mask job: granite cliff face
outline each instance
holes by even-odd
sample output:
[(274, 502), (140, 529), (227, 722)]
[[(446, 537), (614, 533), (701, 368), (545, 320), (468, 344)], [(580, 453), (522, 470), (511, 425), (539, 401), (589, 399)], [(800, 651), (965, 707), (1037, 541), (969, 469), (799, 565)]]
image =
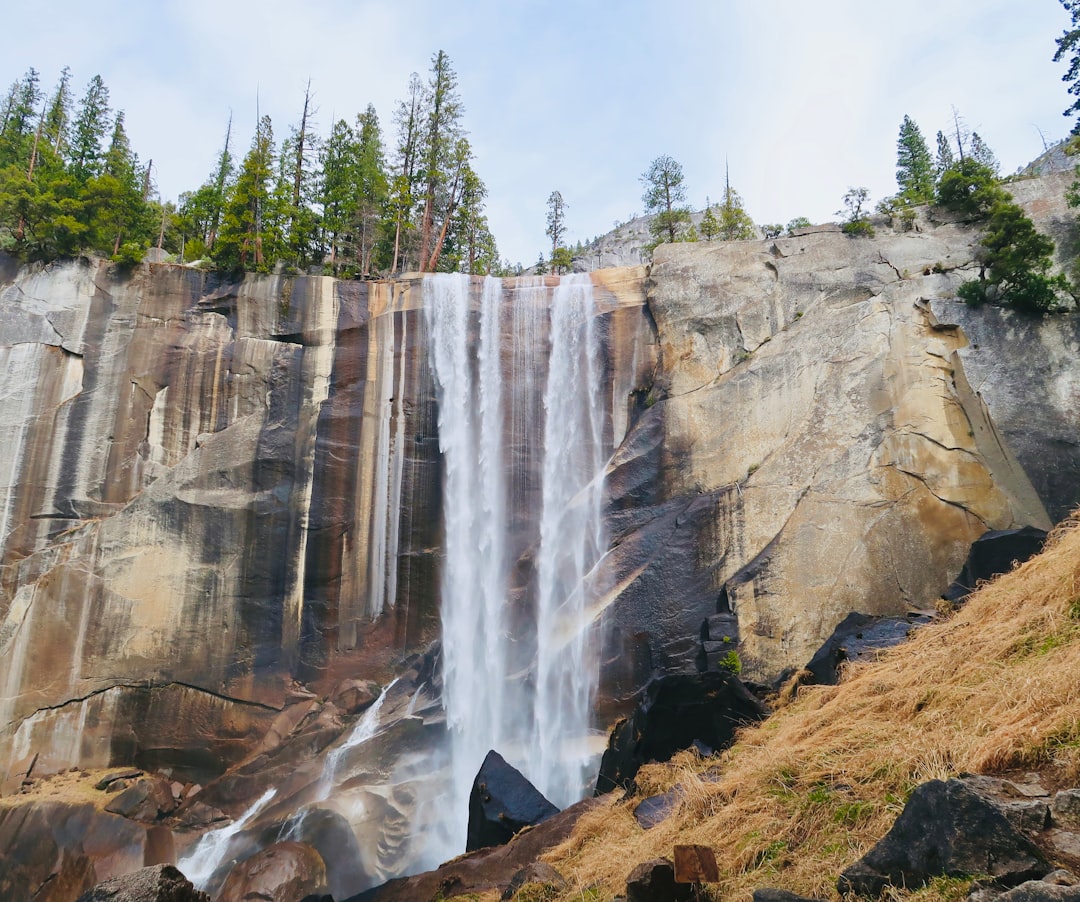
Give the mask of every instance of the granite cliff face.
[[(406, 835), (417, 801), (401, 761), (420, 761), (440, 731), (437, 639), (443, 478), (426, 328), (418, 279), (358, 284), (317, 277), (252, 277), (239, 281), (175, 267), (153, 266), (127, 274), (87, 261), (20, 270), (6, 260), (0, 273), (0, 750), (9, 793), (26, 775), (132, 763), (210, 785), (196, 798), (236, 816), (271, 785), (279, 790), (257, 824), (267, 836), (302, 806), (320, 806), (326, 751), (340, 745), (357, 709), (333, 690), (345, 678), (397, 680), (383, 702), (381, 741), (345, 759), (363, 803), (343, 814), (359, 840), (367, 885), (415, 866)], [(975, 272), (977, 234), (964, 224), (922, 217), (914, 230), (854, 240), (829, 227), (787, 239), (660, 247), (651, 266), (593, 272), (604, 350), (605, 437), (610, 447), (605, 515), (609, 545), (597, 582), (607, 589), (591, 610), (602, 637), (597, 727), (606, 728), (654, 673), (713, 668), (720, 656), (737, 649), (748, 676), (764, 682), (805, 663), (848, 612), (889, 614), (932, 605), (960, 569), (971, 541), (987, 529), (1049, 522), (1080, 502), (1080, 334), (1075, 315), (1031, 321), (998, 310), (969, 310), (953, 301), (956, 286)], [(1016, 194), (1043, 229), (1068, 235), (1062, 176), (1023, 182)], [(510, 308), (536, 296), (534, 284), (503, 287)], [(523, 570), (531, 566), (529, 543), (510, 542)], [(516, 363), (504, 358), (504, 381), (513, 382)]]

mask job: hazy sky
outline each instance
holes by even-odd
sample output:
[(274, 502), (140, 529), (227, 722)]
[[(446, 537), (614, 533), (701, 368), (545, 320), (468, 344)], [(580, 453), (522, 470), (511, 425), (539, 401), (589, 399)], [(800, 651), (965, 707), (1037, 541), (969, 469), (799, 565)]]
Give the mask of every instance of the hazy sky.
[(337, 117), (352, 120), (370, 101), (377, 108), (388, 143), (393, 143), (392, 112), (413, 70), (425, 76), (434, 51), (446, 50), (457, 74), (477, 171), (489, 187), (488, 216), (503, 256), (529, 265), (545, 246), (546, 198), (557, 188), (568, 204), (569, 241), (594, 237), (642, 209), (640, 176), (654, 157), (668, 153), (683, 164), (690, 203), (697, 209), (722, 193), (725, 161), (754, 221), (831, 220), (848, 186), (868, 186), (874, 201), (894, 191), (895, 145), (899, 123), (909, 113), (932, 143), (954, 105), (997, 154), (1006, 173), (1041, 153), (1044, 141), (1065, 136), (1071, 124), (1060, 115), (1070, 101), (1052, 52), (1069, 18), (1057, 0), (717, 0), (544, 0), (289, 0), (165, 0), (121, 3), (121, 12), (79, 0), (56, 0), (44, 5), (22, 4), (5, 11), (4, 86), (33, 65), (50, 91), (65, 63), (71, 67), (78, 97), (93, 74), (102, 74), (142, 161), (152, 157), (157, 185), (168, 199), (197, 186), (209, 175), (231, 109), (235, 118), (235, 149), (243, 155), (254, 131), (257, 96), (279, 139), (299, 117), (306, 80), (311, 78), (323, 136)]

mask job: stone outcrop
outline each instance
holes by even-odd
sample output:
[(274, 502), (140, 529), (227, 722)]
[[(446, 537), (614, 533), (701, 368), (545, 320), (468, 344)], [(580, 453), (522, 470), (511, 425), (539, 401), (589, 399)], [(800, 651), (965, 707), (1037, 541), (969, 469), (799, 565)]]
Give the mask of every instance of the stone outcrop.
[(921, 785), (913, 793), (891, 830), (864, 857), (844, 871), (837, 883), (838, 892), (877, 896), (888, 886), (915, 888), (936, 876), (987, 875), (1007, 887), (1041, 877), (1052, 870), (1043, 855), (1030, 839), (1013, 826), (998, 808), (959, 780), (954, 779), (946, 782), (935, 780)]
[[(403, 873), (420, 781), (434, 778), (423, 757), (443, 734), (437, 645), (443, 478), (419, 280), (361, 283), (317, 277), (253, 276), (240, 280), (162, 264), (125, 273), (91, 260), (22, 268), (0, 256), (0, 704), (0, 790), (10, 794), (25, 778), (70, 768), (132, 765), (206, 788), (184, 797), (170, 822), (197, 830), (241, 815), (269, 789), (277, 794), (240, 839), (250, 854), (299, 810), (340, 810), (359, 840), (366, 885)], [(959, 572), (972, 541), (989, 529), (1044, 527), (1080, 502), (1078, 322), (1074, 316), (1030, 320), (993, 308), (971, 311), (954, 301), (956, 286), (974, 274), (976, 234), (964, 224), (923, 217), (912, 231), (856, 240), (828, 228), (774, 240), (659, 247), (652, 265), (592, 272), (604, 345), (605, 444), (615, 449), (608, 466), (605, 523), (610, 548), (592, 581), (604, 590), (591, 609), (603, 640), (597, 723), (613, 725), (656, 675), (713, 671), (733, 652), (746, 677), (763, 683), (807, 662), (847, 615), (898, 616), (932, 603)], [(1013, 191), (1041, 226), (1060, 236), (1072, 229), (1062, 196), (1065, 175), (1015, 184)], [(376, 737), (353, 748), (345, 739), (374, 704), (375, 686), (388, 687)], [(323, 795), (328, 757), (339, 749), (347, 804)], [(506, 308), (517, 310), (554, 278), (529, 286), (506, 284)], [(535, 549), (519, 537), (509, 544), (521, 574), (532, 568)]]
[(473, 851), (492, 846), (505, 844), (524, 828), (540, 824), (560, 811), (534, 787), (523, 774), (503, 759), (496, 751), (492, 750), (487, 755), (474, 780), (469, 799), (469, 816), (466, 845), (466, 851)]

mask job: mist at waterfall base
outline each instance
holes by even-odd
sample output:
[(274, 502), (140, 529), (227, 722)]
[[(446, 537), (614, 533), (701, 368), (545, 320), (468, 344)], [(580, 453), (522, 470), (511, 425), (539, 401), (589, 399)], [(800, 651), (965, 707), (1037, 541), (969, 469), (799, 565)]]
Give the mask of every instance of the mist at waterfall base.
[(597, 678), (597, 657), (590, 603), (600, 592), (595, 573), (605, 547), (600, 515), (605, 461), (601, 355), (591, 283), (586, 275), (564, 277), (552, 292), (540, 279), (516, 281), (508, 303), (501, 280), (488, 278), (481, 284), (464, 275), (438, 275), (424, 280), (424, 305), (438, 409), (439, 438), (444, 464), (445, 561), (441, 589), (443, 697), (449, 735), (449, 793), (439, 803), (445, 818), (426, 834), (420, 857), (432, 864), (464, 851), (469, 791), (488, 749), (497, 750), (560, 808), (581, 799), (591, 787), (598, 758), (591, 716)]

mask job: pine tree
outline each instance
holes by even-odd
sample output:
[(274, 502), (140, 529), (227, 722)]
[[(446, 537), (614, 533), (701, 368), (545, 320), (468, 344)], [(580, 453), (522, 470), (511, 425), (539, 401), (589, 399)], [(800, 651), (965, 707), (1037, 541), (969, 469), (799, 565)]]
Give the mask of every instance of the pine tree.
[(391, 260), (391, 272), (395, 273), (407, 267), (413, 227), (412, 216), (418, 190), (420, 139), (424, 115), (424, 88), (417, 73), (412, 73), (407, 88), (408, 95), (407, 100), (400, 102), (395, 113), (395, 120), (398, 127), (397, 154), (397, 173), (391, 182), (388, 208), (393, 224), (393, 250)]
[(70, 122), (71, 108), (70, 70), (66, 65), (62, 70), (60, 80), (50, 102), (46, 116), (43, 137), (49, 144), (54, 154), (61, 157), (67, 150), (67, 139)]
[(991, 170), (997, 176), (999, 169), (998, 160), (991, 149), (977, 133), (973, 131), (970, 137), (969, 155), (972, 159)]
[(685, 205), (685, 190), (682, 166), (667, 154), (654, 159), (640, 179), (645, 186), (642, 198), (647, 213), (653, 214), (649, 227), (654, 240), (646, 249), (650, 250), (665, 240), (672, 242), (678, 240), (678, 235), (690, 222), (689, 210)]
[[(448, 190), (448, 186), (461, 175), (461, 143), (463, 132), (460, 122), (463, 107), (457, 92), (457, 77), (445, 52), (440, 49), (433, 58), (425, 99), (426, 115), (421, 158), (423, 173), (423, 211), (420, 229), (420, 271), (430, 271), (436, 268), (441, 243), (436, 236), (440, 230), (444, 235), (448, 220), (453, 214), (452, 204), (445, 203), (447, 199), (453, 199), (454, 192)], [(441, 219), (443, 224), (441, 230), (436, 223)]]
[(355, 215), (357, 201), (355, 187), (357, 160), (357, 144), (354, 132), (345, 120), (341, 119), (333, 125), (330, 135), (321, 147), (321, 160), (322, 174), (319, 199), (323, 212), (323, 225), (328, 241), (331, 267), (337, 272), (343, 259), (349, 256), (348, 249), (354, 247), (348, 231)]
[(380, 124), (374, 106), (369, 103), (364, 113), (358, 115), (355, 133), (357, 137), (355, 160), (355, 182), (356, 202), (354, 216), (354, 226), (357, 237), (356, 244), (361, 275), (370, 275), (374, 263), (375, 253), (383, 233), (382, 225), (389, 198), (389, 184), (386, 170), (385, 155)]
[(551, 240), (552, 253), (551, 260), (555, 260), (556, 251), (562, 246), (566, 228), (565, 218), (567, 206), (559, 190), (553, 190), (548, 199), (547, 227), (545, 233)]
[(700, 225), (700, 231), (707, 241), (711, 241), (720, 234), (720, 226), (707, 197), (706, 207)]
[(726, 169), (724, 198), (720, 206), (719, 230), (720, 237), (724, 240), (747, 240), (756, 237), (756, 232), (753, 222), (745, 210), (740, 196), (731, 186), (729, 177)]
[(937, 150), (935, 164), (935, 173), (936, 177), (939, 181), (944, 172), (953, 167), (954, 163), (954, 156), (950, 145), (945, 135), (939, 130), (936, 136), (936, 142)]
[(909, 203), (922, 204), (932, 202), (935, 183), (934, 162), (928, 147), (918, 126), (909, 116), (905, 115), (900, 128), (897, 144), (897, 160), (896, 177), (901, 199)]
[(109, 91), (98, 74), (90, 80), (86, 93), (80, 103), (77, 115), (72, 125), (69, 162), (71, 171), (77, 182), (81, 184), (100, 172), (102, 155), (102, 142), (110, 127)]
[(15, 164), (26, 169), (29, 163), (32, 139), (38, 122), (38, 106), (41, 100), (38, 72), (31, 66), (21, 80), (13, 84), (9, 92), (5, 107), (2, 128), (0, 128), (0, 167)]
[(276, 158), (272, 124), (269, 116), (263, 116), (260, 120), (250, 149), (243, 161), (238, 176), (227, 201), (222, 224), (214, 252), (214, 259), (223, 265), (265, 270), (271, 266), (276, 258), (278, 238), (271, 206), (270, 180), (273, 176)]
[(1054, 62), (1059, 62), (1069, 56), (1068, 67), (1061, 79), (1069, 84), (1068, 92), (1074, 99), (1062, 115), (1078, 117), (1072, 128), (1072, 135), (1080, 134), (1080, 0), (1060, 0), (1063, 6), (1070, 16), (1072, 28), (1065, 30), (1060, 38), (1056, 39), (1057, 49), (1053, 58)]

